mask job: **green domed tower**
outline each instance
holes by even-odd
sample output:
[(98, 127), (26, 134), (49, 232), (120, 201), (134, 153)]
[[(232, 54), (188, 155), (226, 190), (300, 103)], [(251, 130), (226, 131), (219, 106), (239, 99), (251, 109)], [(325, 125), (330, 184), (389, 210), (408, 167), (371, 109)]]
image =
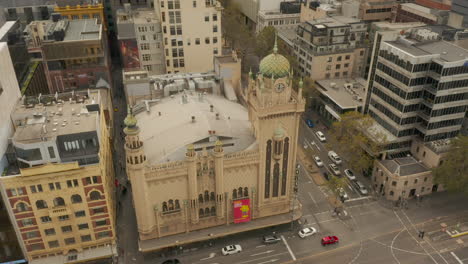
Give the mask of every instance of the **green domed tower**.
[(267, 56), (260, 61), (259, 71), (264, 77), (271, 78), (283, 78), (289, 76), (290, 72), (290, 64), (288, 60), (282, 55), (278, 53), (277, 42), (277, 38), (275, 35), (275, 41), (273, 51), (273, 53)]

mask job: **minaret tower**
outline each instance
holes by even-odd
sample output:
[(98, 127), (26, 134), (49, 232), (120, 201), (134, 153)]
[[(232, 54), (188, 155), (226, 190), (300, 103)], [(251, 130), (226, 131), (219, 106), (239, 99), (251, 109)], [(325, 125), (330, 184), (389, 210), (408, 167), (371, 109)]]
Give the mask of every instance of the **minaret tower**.
[(133, 114), (131, 108), (128, 108), (128, 114), (124, 121), (125, 126), (124, 130), (125, 136), (126, 168), (127, 174), (132, 185), (132, 192), (136, 213), (138, 228), (140, 236), (151, 233), (156, 224), (155, 219), (156, 219), (155, 212), (146, 196), (148, 192), (145, 177), (146, 156), (143, 147), (143, 143), (139, 138), (140, 131), (137, 125), (137, 120)]

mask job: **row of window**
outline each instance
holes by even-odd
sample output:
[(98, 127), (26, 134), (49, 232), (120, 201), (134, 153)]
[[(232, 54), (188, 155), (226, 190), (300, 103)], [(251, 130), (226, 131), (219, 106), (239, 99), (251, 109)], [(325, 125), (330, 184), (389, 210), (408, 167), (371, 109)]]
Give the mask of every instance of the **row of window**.
[(375, 74), (375, 76), (374, 81), (378, 83), (403, 99), (408, 100), (420, 98), (422, 94), (422, 91), (409, 92), (406, 92), (393, 84), (389, 81), (383, 78), (378, 74)]
[(419, 110), (419, 104), (405, 105), (402, 104), (390, 96), (385, 93), (381, 90), (375, 86), (374, 86), (372, 90), (372, 93), (379, 97), (385, 102), (401, 112), (405, 113)]
[(139, 26), (138, 28), (138, 32), (142, 33), (143, 32), (148, 32), (148, 28), (150, 32), (154, 32), (155, 31), (155, 27), (153, 26)]
[[(83, 210), (79, 211), (76, 211), (74, 214), (76, 218), (78, 218), (86, 216), (86, 212)], [(41, 221), (41, 223), (47, 223), (52, 222), (52, 218), (48, 216), (42, 216), (44, 217), (40, 217)], [(63, 216), (59, 216), (58, 219), (60, 221), (64, 221), (69, 220), (69, 215), (61, 215)], [(101, 212), (104, 212), (104, 208), (97, 208), (103, 211)]]
[[(25, 202), (21, 201), (16, 204), (15, 209), (19, 212), (29, 211), (30, 209), (29, 205)], [(53, 201), (54, 207), (63, 206), (65, 206), (65, 202), (63, 198), (61, 197), (57, 197), (53, 199)], [(43, 200), (37, 200), (35, 204), (38, 210), (48, 208), (47, 202)], [(97, 191), (92, 191), (90, 194), (90, 199), (93, 200), (98, 200), (102, 199), (102, 198), (101, 194)], [(82, 202), (82, 198), (79, 194), (75, 194), (71, 196), (71, 201), (73, 204)]]
[[(109, 231), (106, 231), (102, 232), (96, 233), (96, 239), (99, 239), (109, 237), (111, 236), (111, 232)], [(48, 244), (50, 248), (53, 248), (60, 247), (60, 244), (58, 240), (53, 240), (55, 241), (49, 241)], [(76, 241), (74, 237), (70, 237), (72, 238), (68, 238), (64, 239), (64, 244), (67, 245), (71, 245), (76, 243)], [(80, 235), (81, 242), (88, 242), (92, 240), (92, 239), (91, 235), (82, 235), (81, 237)]]
[[(180, 0), (168, 0), (167, 2), (167, 6), (169, 10), (176, 9), (180, 9)], [(209, 7), (214, 6), (214, 0), (205, 0), (205, 7)], [(192, 5), (195, 9), (197, 6), (197, 0), (193, 0), (192, 3)], [(164, 0), (162, 0), (160, 5), (163, 9), (165, 7), (165, 3)]]
[(423, 126), (426, 125), (428, 130), (436, 129), (445, 127), (461, 125), (464, 119), (465, 118), (460, 118), (456, 119), (444, 120), (443, 121), (428, 123), (425, 121), (423, 121)]
[(427, 71), (430, 67), (431, 63), (427, 63), (417, 64), (415, 65), (409, 62), (399, 58), (398, 56), (386, 50), (380, 50), (379, 55), (381, 57), (391, 62), (408, 71), (409, 72), (420, 72)]
[(368, 9), (367, 8), (366, 13), (380, 13), (391, 12), (392, 8), (377, 8), (375, 9)]
[[(276, 161), (273, 165), (273, 172), (271, 172), (271, 162), (273, 158), (273, 152), (279, 153), (273, 149), (272, 139), (267, 141), (266, 152), (265, 182), (265, 187), (264, 198), (269, 199), (267, 198), (274, 197), (278, 197), (280, 192), (280, 173), (281, 175), (281, 196), (286, 195), (287, 175), (288, 164), (289, 148), (289, 137), (284, 138), (283, 150), (282, 163), (282, 167), (280, 171), (280, 163)], [(270, 185), (272, 179), (273, 186)]]
[(202, 208), (199, 209), (199, 216), (200, 218), (212, 216), (216, 216), (216, 209), (213, 205), (213, 207), (211, 207), (211, 211), (208, 207), (204, 209)]
[(287, 25), (291, 24), (292, 25), (299, 24), (300, 22), (300, 20), (298, 19), (281, 19), (277, 20), (272, 20), (268, 21), (268, 26), (281, 25)]

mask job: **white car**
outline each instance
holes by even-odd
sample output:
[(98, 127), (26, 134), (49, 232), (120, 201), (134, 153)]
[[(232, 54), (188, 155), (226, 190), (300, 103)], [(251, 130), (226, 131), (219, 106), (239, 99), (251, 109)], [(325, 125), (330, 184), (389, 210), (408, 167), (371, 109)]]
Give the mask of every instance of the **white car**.
[(325, 142), (326, 141), (326, 137), (325, 136), (321, 131), (317, 131), (315, 134), (317, 137), (321, 142)]
[(305, 228), (299, 231), (298, 233), (299, 237), (303, 238), (313, 235), (317, 233), (317, 230), (315, 228), (309, 227), (311, 228)]
[(340, 170), (339, 169), (334, 163), (330, 163), (332, 164), (329, 164), (329, 167), (333, 174), (337, 176), (341, 174)]
[(344, 200), (348, 200), (349, 198), (348, 194), (346, 192), (343, 188), (339, 188), (339, 194), (340, 198), (342, 198)]
[(236, 253), (240, 253), (242, 250), (241, 246), (237, 244), (238, 245), (229, 245), (221, 249), (223, 255), (225, 256), (227, 255), (231, 255)]
[(336, 164), (338, 165), (342, 163), (342, 160), (341, 159), (336, 152), (332, 151), (329, 151), (328, 153), (328, 157)]
[(319, 167), (323, 167), (324, 164), (323, 163), (320, 158), (321, 157), (315, 156), (313, 158), (318, 168)]
[(353, 172), (349, 169), (345, 169), (344, 172), (344, 173), (348, 179), (352, 181), (356, 180), (356, 177)]

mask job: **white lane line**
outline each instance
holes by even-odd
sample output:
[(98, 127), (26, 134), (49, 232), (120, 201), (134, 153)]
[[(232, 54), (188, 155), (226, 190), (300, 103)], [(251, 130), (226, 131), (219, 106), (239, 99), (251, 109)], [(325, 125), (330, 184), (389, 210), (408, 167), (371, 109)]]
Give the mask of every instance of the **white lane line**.
[(362, 197), (350, 199), (346, 200), (346, 202), (359, 201), (359, 200), (370, 199), (366, 196), (364, 197)]
[(406, 228), (403, 229), (396, 235), (395, 236), (392, 240), (390, 247), (391, 251), (391, 253), (395, 261), (399, 264), (400, 264), (400, 262), (397, 258), (394, 252), (394, 246), (393, 246), (396, 240), (400, 234), (404, 231), (406, 231)]
[(258, 253), (250, 255), (251, 256), (256, 256), (260, 255), (267, 254), (274, 252), (274, 250), (269, 250), (267, 251)]
[(282, 240), (287, 248), (291, 256), (294, 261), (296, 260), (296, 258), (287, 242), (283, 235), (281, 235)]
[(311, 193), (312, 192), (308, 192), (309, 196), (317, 208), (318, 208), (318, 204), (317, 203), (313, 197)]
[(278, 256), (283, 255), (288, 253), (286, 252), (281, 252), (283, 253), (272, 254), (274, 255), (265, 256), (254, 259), (238, 262), (235, 262), (235, 264), (243, 264), (252, 262), (257, 261), (263, 260), (264, 259)]
[(454, 252), (450, 252), (450, 254), (460, 263), (458, 264), (463, 264), (463, 261), (461, 260), (460, 259)]
[(265, 245), (258, 245), (260, 246), (256, 246), (256, 248), (259, 248), (267, 246)]
[(258, 264), (262, 264), (271, 263), (278, 261), (280, 259), (273, 259), (263, 262), (258, 263)]

